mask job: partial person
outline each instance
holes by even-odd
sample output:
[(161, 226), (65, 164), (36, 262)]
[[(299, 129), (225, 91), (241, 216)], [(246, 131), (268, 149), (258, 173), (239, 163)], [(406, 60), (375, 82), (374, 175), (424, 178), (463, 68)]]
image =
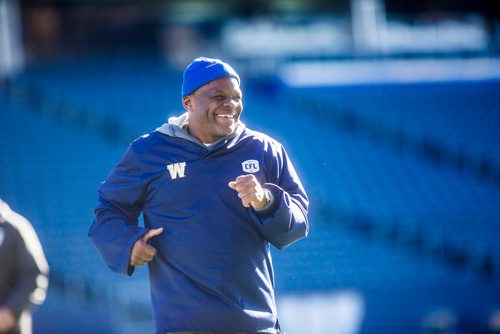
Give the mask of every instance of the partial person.
[[(157, 333), (282, 333), (276, 310), (274, 276), (270, 248), (271, 244), (280, 250), (308, 235), (307, 215), (309, 202), (302, 184), (282, 144), (267, 135), (247, 128), (241, 120), (243, 99), (239, 76), (229, 64), (217, 59), (201, 57), (191, 62), (184, 71), (182, 87), (182, 104), (186, 111), (179, 116), (170, 118), (167, 123), (131, 143), (122, 159), (98, 188), (98, 203), (94, 211), (95, 219), (88, 233), (110, 268), (116, 272), (131, 276), (135, 267), (148, 264), (150, 278), (153, 315)], [(143, 227), (138, 224), (138, 216), (143, 213)]]
[(32, 334), (32, 313), (35, 307), (40, 305), (45, 301), (48, 284), (49, 267), (36, 232), (28, 220), (11, 209), (8, 204), (0, 200), (0, 334)]

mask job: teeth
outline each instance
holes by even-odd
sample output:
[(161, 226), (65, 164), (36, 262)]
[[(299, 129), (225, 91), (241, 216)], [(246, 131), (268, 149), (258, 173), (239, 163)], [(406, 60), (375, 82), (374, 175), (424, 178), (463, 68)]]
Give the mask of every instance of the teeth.
[(216, 116), (223, 118), (233, 119), (235, 117), (232, 115), (220, 114)]

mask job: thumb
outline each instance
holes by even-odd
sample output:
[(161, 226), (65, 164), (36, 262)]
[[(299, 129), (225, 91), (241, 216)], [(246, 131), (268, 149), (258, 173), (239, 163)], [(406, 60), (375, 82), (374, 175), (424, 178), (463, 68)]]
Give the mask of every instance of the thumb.
[(160, 234), (163, 232), (163, 228), (156, 228), (158, 229), (154, 229), (150, 230), (144, 234), (142, 238), (144, 242), (146, 242), (151, 238)]
[(228, 183), (228, 185), (231, 189), (235, 190), (236, 188), (236, 182), (234, 181), (232, 181)]

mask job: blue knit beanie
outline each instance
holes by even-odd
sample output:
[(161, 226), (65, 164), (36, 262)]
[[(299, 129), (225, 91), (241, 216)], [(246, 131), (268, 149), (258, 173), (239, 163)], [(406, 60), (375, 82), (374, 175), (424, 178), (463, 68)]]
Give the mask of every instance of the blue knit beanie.
[(183, 75), (182, 92), (182, 98), (190, 94), (202, 86), (216, 79), (223, 77), (232, 77), (237, 79), (238, 83), (240, 83), (240, 78), (234, 69), (228, 64), (218, 59), (199, 57), (194, 60), (185, 70)]

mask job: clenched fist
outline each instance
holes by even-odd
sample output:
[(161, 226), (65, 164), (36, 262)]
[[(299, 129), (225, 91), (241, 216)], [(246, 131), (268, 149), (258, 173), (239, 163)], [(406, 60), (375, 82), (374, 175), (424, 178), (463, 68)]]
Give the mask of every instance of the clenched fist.
[(248, 174), (239, 176), (233, 181), (229, 182), (228, 186), (237, 192), (238, 196), (241, 200), (244, 207), (248, 207), (252, 206), (254, 209), (258, 209), (262, 208), (269, 203), (269, 197), (266, 193), (267, 190), (264, 189), (253, 174)]

